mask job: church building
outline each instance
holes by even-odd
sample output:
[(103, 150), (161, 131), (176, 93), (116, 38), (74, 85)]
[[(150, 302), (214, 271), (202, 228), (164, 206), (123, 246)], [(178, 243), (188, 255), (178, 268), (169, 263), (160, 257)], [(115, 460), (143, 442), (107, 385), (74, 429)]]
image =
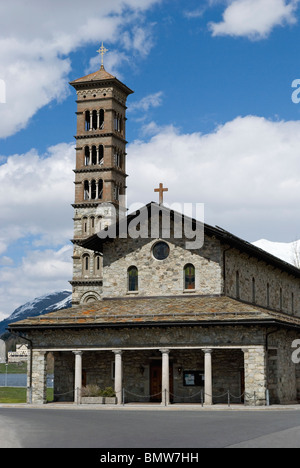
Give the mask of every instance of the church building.
[[(188, 403), (209, 405), (227, 402), (229, 396), (232, 402), (249, 405), (284, 404), (297, 402), (300, 398), (300, 367), (292, 359), (294, 340), (300, 339), (300, 270), (220, 228), (211, 226), (167, 208), (163, 203), (164, 189), (162, 184), (156, 189), (159, 193), (159, 203), (151, 202), (136, 212), (127, 214), (125, 199), (127, 184), (126, 161), (126, 101), (132, 90), (105, 70), (102, 62), (100, 70), (69, 83), (77, 93), (77, 119), (75, 179), (73, 277), (71, 283), (73, 290), (73, 304), (71, 308), (10, 324), (9, 329), (28, 340), (30, 351), (28, 371), (28, 403), (46, 404), (47, 357), (50, 352), (54, 359), (54, 400), (81, 403), (82, 388), (95, 383), (101, 388), (114, 387), (118, 405), (134, 402), (152, 402), (164, 404)], [(202, 241), (193, 245), (193, 234), (197, 237)]]

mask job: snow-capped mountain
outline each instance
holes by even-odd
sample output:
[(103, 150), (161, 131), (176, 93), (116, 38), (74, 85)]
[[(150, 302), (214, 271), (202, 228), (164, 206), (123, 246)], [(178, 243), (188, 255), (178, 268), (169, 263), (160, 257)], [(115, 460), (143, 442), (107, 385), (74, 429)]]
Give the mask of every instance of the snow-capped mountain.
[(72, 295), (71, 291), (65, 290), (47, 294), (37, 298), (23, 305), (18, 308), (6, 319), (0, 322), (0, 336), (5, 333), (7, 325), (10, 323), (16, 322), (27, 318), (46, 314), (58, 310), (71, 307), (71, 301)]
[(277, 257), (286, 262), (298, 267), (300, 267), (300, 240), (295, 242), (287, 243), (282, 243), (274, 242), (263, 239), (260, 240), (255, 242), (254, 241), (253, 245)]

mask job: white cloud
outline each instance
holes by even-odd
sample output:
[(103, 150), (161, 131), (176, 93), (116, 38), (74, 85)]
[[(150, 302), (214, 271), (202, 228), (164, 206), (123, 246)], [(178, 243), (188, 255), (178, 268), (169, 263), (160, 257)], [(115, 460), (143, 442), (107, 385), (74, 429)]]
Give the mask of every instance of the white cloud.
[(70, 289), (69, 281), (72, 277), (72, 245), (66, 245), (58, 250), (48, 249), (44, 251), (32, 251), (22, 259), (22, 263), (18, 266), (6, 265), (0, 271), (0, 320), (6, 318), (19, 306), (41, 295), (60, 290)]
[(72, 171), (74, 167), (75, 155), (74, 145), (62, 143), (49, 148), (45, 155), (40, 155), (34, 150), (22, 155), (16, 155), (8, 157), (6, 162), (0, 166), (0, 209), (1, 215), (0, 238), (0, 253), (4, 252), (10, 244), (29, 235), (36, 237), (41, 245), (47, 243), (51, 245), (59, 244), (69, 239), (72, 234), (72, 211), (71, 204), (74, 198), (74, 189)]
[(215, 132), (208, 134), (182, 134), (172, 126), (161, 129), (148, 141), (139, 140), (128, 145), (128, 198), (129, 204), (136, 202), (146, 203), (158, 197), (152, 190), (161, 182), (170, 189), (165, 198), (168, 203), (184, 202), (205, 203), (206, 222), (219, 225), (248, 240), (256, 240), (263, 237), (272, 240), (293, 240), (299, 236), (299, 197), (300, 187), (299, 164), (300, 122), (274, 122), (259, 117), (249, 116), (244, 118), (240, 117), (217, 128)]
[[(67, 77), (71, 69), (71, 63), (68, 55), (79, 48), (91, 43), (98, 44), (103, 40), (115, 44), (122, 45), (130, 48), (131, 53), (137, 52), (143, 56), (147, 54), (152, 46), (151, 31), (152, 26), (144, 23), (143, 12), (154, 4), (162, 0), (94, 0), (90, 0), (88, 7), (82, 1), (34, 0), (27, 2), (20, 0), (0, 3), (0, 80), (4, 81), (6, 88), (6, 103), (0, 105), (0, 117), (1, 123), (0, 138), (10, 136), (27, 125), (29, 120), (40, 108), (57, 99), (63, 99), (68, 93)], [(139, 19), (139, 26), (135, 24)]]
[(141, 99), (140, 101), (131, 103), (128, 109), (128, 112), (137, 111), (142, 111), (146, 112), (152, 107), (157, 107), (161, 106), (162, 102), (163, 93), (164, 92), (160, 91), (159, 92), (148, 95)]
[(262, 39), (268, 37), (275, 26), (283, 26), (287, 24), (293, 24), (297, 23), (296, 12), (300, 0), (231, 0), (223, 15), (223, 21), (218, 23), (210, 22), (209, 26), (213, 36), (227, 35), (232, 36), (245, 36), (251, 39)]

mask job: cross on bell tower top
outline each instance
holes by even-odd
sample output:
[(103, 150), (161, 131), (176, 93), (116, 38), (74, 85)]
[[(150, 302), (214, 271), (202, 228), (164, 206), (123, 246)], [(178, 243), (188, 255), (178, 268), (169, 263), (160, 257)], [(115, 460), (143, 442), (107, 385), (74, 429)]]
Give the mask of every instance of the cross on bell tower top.
[(160, 183), (159, 186), (159, 188), (154, 189), (154, 192), (159, 193), (159, 204), (162, 205), (163, 203), (163, 196), (164, 192), (168, 192), (168, 188), (164, 188), (163, 185), (163, 183)]
[(105, 53), (109, 52), (107, 51), (109, 50), (105, 48), (103, 44), (103, 41), (101, 47), (97, 51), (101, 56), (101, 69), (104, 69), (104, 57)]

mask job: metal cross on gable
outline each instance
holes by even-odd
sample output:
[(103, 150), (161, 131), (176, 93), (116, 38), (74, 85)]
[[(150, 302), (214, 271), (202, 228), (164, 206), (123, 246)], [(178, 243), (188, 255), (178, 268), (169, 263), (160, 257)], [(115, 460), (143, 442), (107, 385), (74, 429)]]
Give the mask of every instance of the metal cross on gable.
[(107, 51), (109, 50), (105, 48), (103, 44), (103, 41), (101, 47), (97, 51), (101, 56), (101, 68), (104, 68), (104, 57), (105, 53), (109, 52)]
[(163, 196), (164, 192), (168, 192), (168, 188), (164, 188), (163, 185), (163, 183), (160, 183), (159, 186), (159, 188), (154, 189), (154, 192), (159, 193), (159, 204), (162, 205), (163, 203)]

